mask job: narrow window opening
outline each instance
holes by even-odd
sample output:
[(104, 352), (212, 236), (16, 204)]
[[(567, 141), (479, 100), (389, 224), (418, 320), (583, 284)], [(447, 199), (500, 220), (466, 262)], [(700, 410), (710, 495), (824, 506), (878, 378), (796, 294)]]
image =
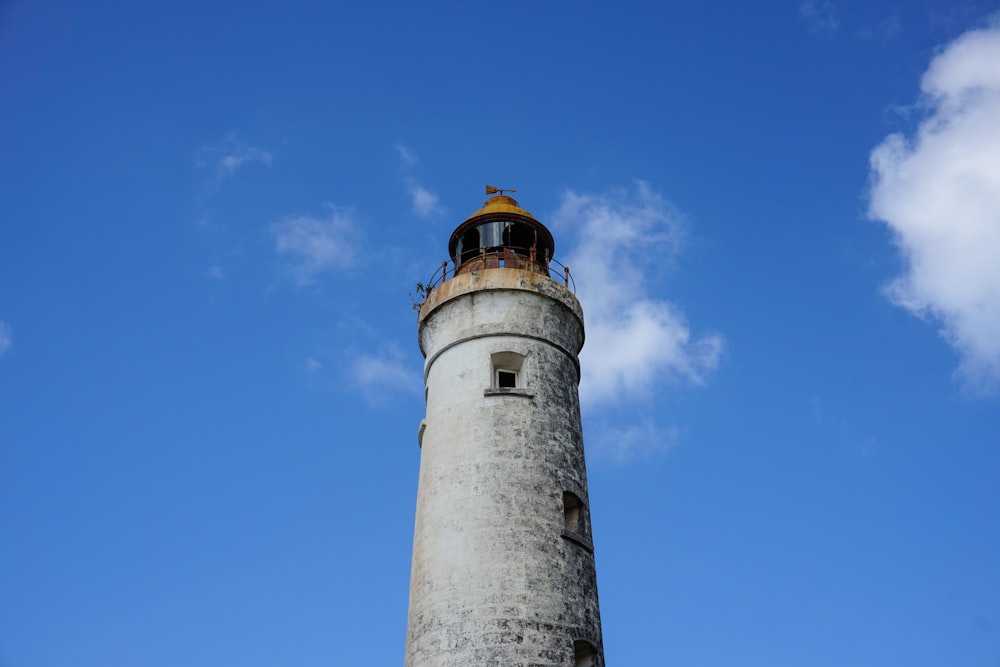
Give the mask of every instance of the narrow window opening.
[(566, 490), (563, 494), (563, 528), (560, 535), (565, 539), (592, 553), (593, 546), (589, 532), (589, 519), (586, 505), (578, 496)]
[(595, 647), (587, 641), (577, 640), (574, 644), (575, 667), (598, 667), (596, 652)]
[(564, 512), (564, 530), (578, 534), (583, 532), (582, 517), (582, 504), (579, 498), (575, 494), (568, 492), (564, 492), (563, 496)]

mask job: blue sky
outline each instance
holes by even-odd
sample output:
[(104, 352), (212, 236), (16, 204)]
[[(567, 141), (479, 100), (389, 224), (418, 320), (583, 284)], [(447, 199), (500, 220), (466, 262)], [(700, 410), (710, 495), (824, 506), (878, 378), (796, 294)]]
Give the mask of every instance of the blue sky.
[(588, 322), (581, 391), (607, 664), (788, 667), (1000, 665), (1000, 26), (995, 3), (982, 1), (721, 3), (298, 3), (269, 7), (232, 3), (12, 2), (0, 5), (0, 665), (14, 667), (398, 665), (402, 662), (423, 391), (411, 292), (444, 261), (449, 232), (482, 204), (485, 183), (517, 188), (518, 201), (554, 231), (557, 257), (571, 267)]

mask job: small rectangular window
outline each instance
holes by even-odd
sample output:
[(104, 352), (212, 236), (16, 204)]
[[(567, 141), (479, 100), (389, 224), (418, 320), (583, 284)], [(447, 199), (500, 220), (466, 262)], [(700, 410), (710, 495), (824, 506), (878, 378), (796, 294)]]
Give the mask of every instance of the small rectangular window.
[(513, 388), (517, 387), (517, 372), (509, 370), (499, 369), (497, 371), (497, 386), (501, 388)]
[(492, 388), (500, 390), (518, 390), (525, 389), (527, 385), (523, 366), (524, 356), (514, 352), (506, 351), (491, 354), (492, 378)]

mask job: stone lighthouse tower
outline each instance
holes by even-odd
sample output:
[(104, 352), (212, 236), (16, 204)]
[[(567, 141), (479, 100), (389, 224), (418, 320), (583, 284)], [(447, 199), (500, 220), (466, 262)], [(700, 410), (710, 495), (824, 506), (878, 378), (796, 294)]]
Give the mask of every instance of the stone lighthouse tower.
[(490, 187), (487, 194), (498, 192), (454, 231), (449, 242), (450, 267), (446, 262), (418, 314), (419, 344), (425, 357), (426, 419), (420, 425), (421, 454), (410, 591), (405, 667), (512, 667), (523, 666), (602, 667), (604, 663), (578, 392), (580, 373), (578, 354), (585, 340), (582, 309), (569, 287), (569, 270), (550, 277), (554, 245), (552, 234), (512, 198)]

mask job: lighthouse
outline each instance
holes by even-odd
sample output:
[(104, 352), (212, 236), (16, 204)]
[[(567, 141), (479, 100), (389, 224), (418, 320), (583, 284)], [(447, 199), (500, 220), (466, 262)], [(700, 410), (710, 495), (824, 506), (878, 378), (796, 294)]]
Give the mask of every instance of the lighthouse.
[(520, 666), (603, 667), (604, 661), (578, 389), (584, 331), (583, 312), (573, 292), (569, 271), (554, 261), (554, 238), (547, 228), (503, 191), (486, 187), (492, 197), (453, 231), (448, 244), (449, 258), (429, 286), (418, 316), (419, 345), (424, 357), (426, 415), (419, 426), (420, 462), (411, 574), (405, 667), (515, 667)]

